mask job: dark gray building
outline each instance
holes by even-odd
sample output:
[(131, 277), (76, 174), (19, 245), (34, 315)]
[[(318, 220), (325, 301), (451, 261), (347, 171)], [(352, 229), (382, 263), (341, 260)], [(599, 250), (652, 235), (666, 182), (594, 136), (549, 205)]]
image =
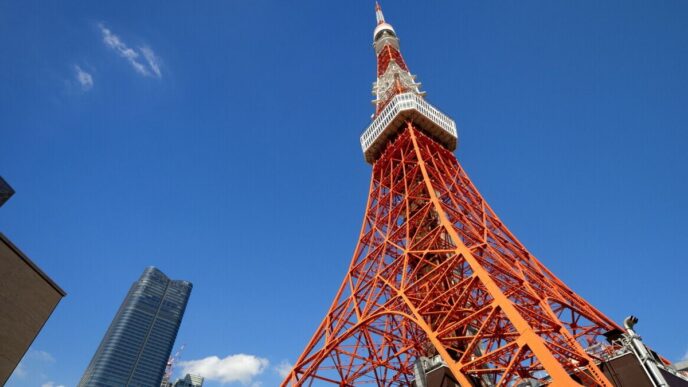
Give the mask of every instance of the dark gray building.
[(162, 380), (168, 358), (171, 352), (193, 285), (189, 281), (171, 280), (159, 270), (150, 266), (143, 273), (138, 281), (133, 284), (106, 333), (82, 378), (79, 387), (120, 387), (124, 386), (139, 387), (159, 386)]
[(0, 176), (0, 208), (15, 192), (11, 186)]

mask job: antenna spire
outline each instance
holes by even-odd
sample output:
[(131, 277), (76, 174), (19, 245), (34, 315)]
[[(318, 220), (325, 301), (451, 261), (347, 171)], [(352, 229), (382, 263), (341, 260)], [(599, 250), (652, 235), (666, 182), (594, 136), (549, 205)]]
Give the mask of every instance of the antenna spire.
[(377, 23), (378, 25), (384, 23), (385, 23), (385, 21), (383, 13), (380, 4), (376, 0), (375, 4), (376, 16)]
[(415, 81), (415, 76), (411, 74), (400, 52), (399, 40), (393, 27), (385, 19), (380, 4), (376, 0), (375, 5), (375, 9), (377, 24), (373, 32), (373, 44), (377, 60), (377, 79), (373, 86), (372, 92), (377, 98), (371, 102), (377, 107), (373, 117), (376, 117), (394, 96), (408, 92), (422, 97), (425, 93), (420, 90), (420, 83)]

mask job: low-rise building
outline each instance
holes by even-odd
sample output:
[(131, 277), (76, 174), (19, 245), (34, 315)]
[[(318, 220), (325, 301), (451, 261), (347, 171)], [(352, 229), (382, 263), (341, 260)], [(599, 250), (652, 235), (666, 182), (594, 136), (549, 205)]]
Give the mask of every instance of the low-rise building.
[(4, 385), (48, 319), (59, 302), (67, 294), (54, 282), (34, 263), (11, 242), (4, 234), (0, 233), (0, 385)]

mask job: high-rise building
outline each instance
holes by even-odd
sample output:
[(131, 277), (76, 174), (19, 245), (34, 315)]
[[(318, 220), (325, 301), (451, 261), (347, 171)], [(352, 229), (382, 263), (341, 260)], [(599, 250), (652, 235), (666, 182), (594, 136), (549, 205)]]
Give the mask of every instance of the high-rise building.
[(171, 280), (156, 267), (147, 267), (137, 282), (133, 284), (108, 329), (79, 384), (82, 387), (147, 387), (160, 385), (193, 285), (189, 281)]
[[(376, 109), (371, 123), (360, 138), (365, 160), (372, 165), (370, 189), (362, 227), (352, 260), (331, 306), (281, 386), (359, 385), (437, 387), (462, 386), (688, 386), (688, 381), (667, 361), (646, 348), (632, 328), (638, 319), (630, 316), (621, 327), (561, 281), (514, 236), (487, 203), (453, 154), (458, 140), (455, 122), (428, 102), (403, 58), (397, 34), (377, 4), (373, 44), (377, 60), (377, 79), (373, 86)], [(619, 382), (619, 372), (632, 383)], [(632, 372), (624, 370), (629, 363), (636, 364)], [(611, 364), (622, 355), (628, 360)]]
[(202, 376), (191, 374), (186, 374), (184, 378), (177, 380), (171, 387), (202, 387), (204, 380)]

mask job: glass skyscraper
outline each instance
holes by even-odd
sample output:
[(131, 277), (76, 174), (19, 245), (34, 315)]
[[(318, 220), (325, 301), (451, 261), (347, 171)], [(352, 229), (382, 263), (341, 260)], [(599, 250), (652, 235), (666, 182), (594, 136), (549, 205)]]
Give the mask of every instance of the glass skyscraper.
[(80, 387), (148, 387), (160, 385), (193, 285), (189, 281), (171, 280), (159, 270), (153, 267), (145, 269), (139, 280), (134, 283), (108, 329), (79, 384)]

